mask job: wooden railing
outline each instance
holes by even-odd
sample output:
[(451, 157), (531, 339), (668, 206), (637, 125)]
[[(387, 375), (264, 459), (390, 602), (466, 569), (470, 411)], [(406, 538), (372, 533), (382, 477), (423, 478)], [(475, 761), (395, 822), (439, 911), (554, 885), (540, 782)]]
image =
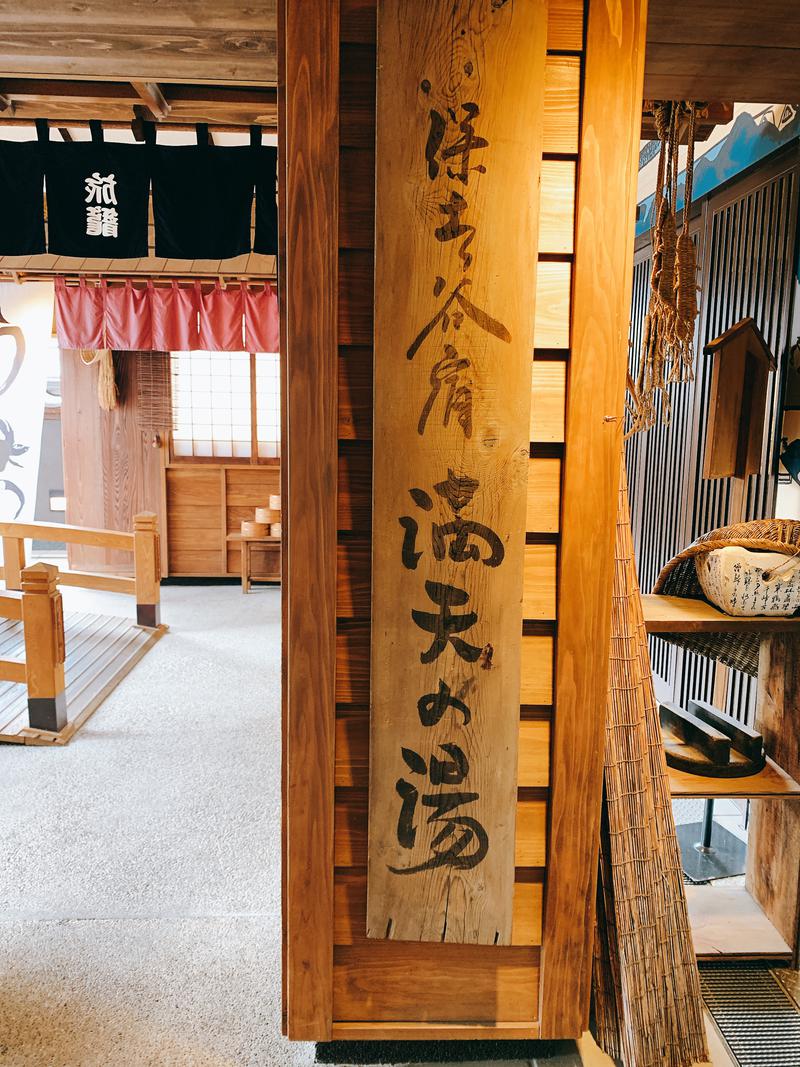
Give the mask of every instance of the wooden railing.
[[(7, 590), (0, 592), (0, 617), (23, 621), (25, 659), (0, 659), (0, 680), (26, 684), (30, 728), (58, 732), (67, 725), (64, 667), (66, 656), (62, 598), (57, 586), (66, 585), (125, 593), (136, 597), (137, 624), (154, 628), (160, 624), (160, 573), (157, 519), (151, 512), (134, 516), (134, 532), (130, 533), (83, 528), (58, 524), (9, 522), (0, 523), (4, 562), (2, 570)], [(58, 567), (43, 563), (26, 566), (25, 538), (114, 549), (133, 553), (135, 574), (133, 578), (76, 571), (60, 571)]]
[(141, 625), (154, 627), (160, 624), (160, 570), (159, 539), (156, 514), (145, 512), (134, 516), (134, 529), (132, 533), (48, 523), (0, 522), (4, 564), (3, 573), (7, 590), (20, 590), (21, 574), (26, 564), (24, 543), (26, 538), (116, 550), (133, 553), (135, 578), (81, 571), (58, 571), (58, 583), (63, 586), (72, 586), (116, 592), (136, 596), (137, 622)]

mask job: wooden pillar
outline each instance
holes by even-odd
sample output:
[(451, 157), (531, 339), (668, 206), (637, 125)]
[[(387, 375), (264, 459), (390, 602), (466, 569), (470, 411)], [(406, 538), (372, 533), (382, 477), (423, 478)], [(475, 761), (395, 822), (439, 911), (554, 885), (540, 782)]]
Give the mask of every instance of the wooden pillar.
[(58, 567), (40, 563), (22, 570), (22, 614), (25, 648), (26, 676), (28, 695), (29, 724), (31, 728), (58, 732), (68, 724), (65, 691), (65, 644), (62, 599), (57, 587)]
[(9, 590), (21, 590), (21, 573), (26, 564), (24, 539), (16, 537), (2, 537), (5, 587)]
[(339, 87), (339, 0), (280, 0), (278, 7), (279, 112), (282, 135), (279, 147), (279, 288), (281, 303), (283, 566), (283, 980), (283, 1025), (288, 1037), (298, 1040), (327, 1040), (331, 1038), (333, 1010), (333, 855), (337, 509), (337, 410)]
[[(794, 953), (794, 967), (800, 967), (800, 799), (776, 799), (772, 800), (753, 800), (748, 840), (746, 882), (748, 890)], [(800, 639), (793, 633), (779, 633), (763, 638), (760, 647), (756, 727), (763, 735), (767, 754), (796, 780), (800, 777)]]
[(154, 628), (160, 624), (160, 550), (156, 514), (149, 512), (137, 514), (134, 518), (134, 543), (135, 585), (137, 608), (137, 624)]

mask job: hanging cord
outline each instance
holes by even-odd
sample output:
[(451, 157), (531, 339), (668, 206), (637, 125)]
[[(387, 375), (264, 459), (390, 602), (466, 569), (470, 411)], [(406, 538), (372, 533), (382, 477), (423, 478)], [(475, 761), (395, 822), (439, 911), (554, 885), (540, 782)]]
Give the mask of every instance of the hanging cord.
[[(656, 421), (656, 394), (660, 395), (662, 422), (668, 426), (671, 416), (671, 403), (668, 387), (670, 383), (689, 381), (693, 379), (693, 336), (697, 312), (696, 251), (689, 229), (692, 194), (697, 110), (696, 102), (656, 102), (653, 111), (655, 129), (661, 143), (653, 211), (654, 221), (651, 238), (653, 251), (648, 310), (644, 321), (640, 361), (635, 382), (629, 374), (627, 406), (630, 425), (625, 437), (652, 428)], [(681, 125), (687, 121), (687, 156), (681, 233), (677, 234), (677, 209)]]
[(656, 422), (655, 395), (660, 392), (662, 398), (662, 414), (666, 422), (669, 418), (669, 401), (664, 374), (666, 355), (666, 330), (669, 310), (665, 300), (666, 293), (672, 301), (672, 281), (674, 273), (674, 218), (670, 227), (671, 214), (669, 201), (672, 183), (671, 158), (671, 143), (673, 136), (673, 103), (669, 101), (655, 104), (654, 112), (655, 128), (660, 141), (659, 161), (654, 202), (654, 222), (651, 237), (653, 251), (648, 309), (644, 322), (640, 360), (635, 385), (629, 381), (629, 400), (630, 427), (625, 437), (651, 428)]

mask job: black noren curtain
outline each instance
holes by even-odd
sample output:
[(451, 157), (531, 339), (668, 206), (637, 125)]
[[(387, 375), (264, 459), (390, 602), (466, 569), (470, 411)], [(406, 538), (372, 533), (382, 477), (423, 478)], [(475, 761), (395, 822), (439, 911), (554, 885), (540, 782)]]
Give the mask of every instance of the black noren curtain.
[(0, 141), (0, 234), (0, 254), (12, 256), (34, 255), (45, 251), (43, 162), (39, 142)]

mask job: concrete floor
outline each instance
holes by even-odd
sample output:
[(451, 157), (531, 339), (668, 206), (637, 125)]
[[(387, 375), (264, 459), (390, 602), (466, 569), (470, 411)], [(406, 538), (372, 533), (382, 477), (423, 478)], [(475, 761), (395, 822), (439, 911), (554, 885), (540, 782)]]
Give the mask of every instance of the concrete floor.
[[(297, 1067), (313, 1064), (314, 1046), (285, 1042), (280, 1035), (280, 754), (279, 721), (280, 593), (262, 586), (246, 597), (232, 586), (163, 588), (163, 616), (171, 629), (116, 690), (65, 750), (0, 746), (0, 1065), (11, 1067)], [(65, 588), (65, 607), (126, 615), (132, 608), (127, 598)], [(548, 1061), (546, 1067), (611, 1064), (586, 1037), (577, 1052)]]
[[(0, 1063), (7, 1067), (68, 1067), (306, 1065), (313, 1062), (313, 1045), (289, 1045), (280, 1037), (280, 751), (279, 728), (280, 593), (267, 586), (245, 597), (235, 586), (165, 587), (162, 617), (172, 628), (118, 688), (65, 750), (0, 746)], [(64, 606), (127, 614), (132, 606), (127, 598), (66, 588)]]

